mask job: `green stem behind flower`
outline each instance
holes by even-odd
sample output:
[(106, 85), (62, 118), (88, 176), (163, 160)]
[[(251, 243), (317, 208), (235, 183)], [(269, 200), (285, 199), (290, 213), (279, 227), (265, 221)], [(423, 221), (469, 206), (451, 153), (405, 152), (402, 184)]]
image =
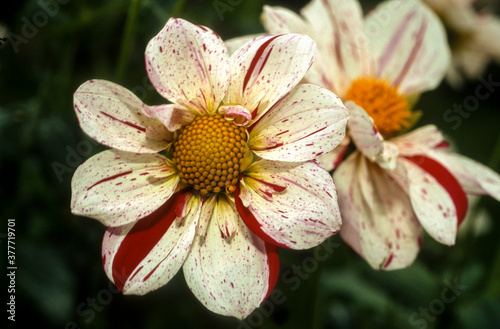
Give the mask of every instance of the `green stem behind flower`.
[(133, 38), (135, 30), (136, 22), (139, 10), (142, 0), (132, 0), (127, 14), (127, 18), (124, 32), (121, 44), (118, 63), (115, 73), (115, 77), (114, 79), (116, 83), (121, 83), (124, 75), (129, 58), (130, 52), (132, 45)]

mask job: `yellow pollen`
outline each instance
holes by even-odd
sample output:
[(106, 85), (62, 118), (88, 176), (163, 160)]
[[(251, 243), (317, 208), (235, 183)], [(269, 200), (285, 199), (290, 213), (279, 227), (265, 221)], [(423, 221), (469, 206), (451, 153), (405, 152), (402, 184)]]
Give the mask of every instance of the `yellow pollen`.
[(178, 170), (182, 183), (192, 186), (205, 196), (211, 193), (217, 193), (223, 191), (230, 193), (235, 191), (240, 171), (241, 162), (245, 155), (246, 135), (245, 128), (237, 126), (233, 123), (224, 119), (223, 115), (215, 114), (198, 116), (193, 122), (182, 128), (173, 147), (173, 161)]
[(377, 129), (384, 137), (388, 137), (401, 130), (410, 126), (410, 122), (412, 115), (408, 101), (404, 96), (398, 93), (397, 87), (393, 87), (387, 82), (382, 80), (378, 80), (374, 78), (360, 78), (353, 81), (349, 89), (346, 94), (346, 100), (351, 100), (364, 109), (372, 118)]

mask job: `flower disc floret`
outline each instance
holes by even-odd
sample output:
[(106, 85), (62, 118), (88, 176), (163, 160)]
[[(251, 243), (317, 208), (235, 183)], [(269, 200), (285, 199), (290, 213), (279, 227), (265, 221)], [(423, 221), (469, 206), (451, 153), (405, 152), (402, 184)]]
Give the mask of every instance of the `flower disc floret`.
[(178, 170), (182, 183), (193, 186), (203, 195), (224, 191), (229, 194), (235, 191), (241, 167), (241, 162), (244, 157), (247, 136), (245, 128), (236, 125), (219, 114), (212, 114), (197, 117), (193, 122), (182, 128), (173, 148), (173, 161)]

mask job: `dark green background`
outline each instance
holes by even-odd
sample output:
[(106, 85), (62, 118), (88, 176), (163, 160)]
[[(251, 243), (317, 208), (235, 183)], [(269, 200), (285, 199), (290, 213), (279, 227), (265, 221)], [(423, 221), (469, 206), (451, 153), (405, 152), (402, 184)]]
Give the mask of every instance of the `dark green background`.
[[(52, 8), (53, 15), (47, 15), (44, 25), (41, 3), (56, 3), (49, 1), (11, 1), (9, 7), (0, 8), (0, 20), (10, 31), (25, 39), (23, 44), (10, 41), (0, 46), (0, 171), (2, 175), (0, 229), (2, 274), (6, 265), (7, 218), (16, 218), (16, 327), (61, 328), (271, 328), (500, 328), (500, 255), (499, 251), (500, 207), (496, 201), (488, 197), (481, 200), (479, 208), (489, 212), (491, 226), (480, 236), (471, 231), (462, 232), (455, 247), (441, 246), (426, 235), (418, 260), (408, 269), (391, 272), (374, 271), (335, 235), (318, 250), (321, 260), (314, 258), (315, 250), (302, 251), (280, 250), (281, 272), (274, 297), (244, 322), (211, 313), (200, 304), (186, 286), (181, 272), (166, 286), (145, 296), (125, 296), (117, 294), (105, 275), (101, 265), (100, 244), (105, 227), (95, 220), (70, 214), (71, 177), (77, 165), (104, 148), (88, 139), (79, 127), (72, 106), (72, 93), (86, 80), (96, 78), (111, 80), (132, 90), (148, 104), (160, 104), (162, 100), (146, 79), (143, 56), (146, 45), (171, 16), (181, 17), (213, 29), (225, 39), (245, 34), (263, 32), (259, 17), (264, 0), (220, 0), (234, 9), (219, 16), (212, 1), (176, 1), (160, 0), (126, 1), (71, 0)], [(498, 145), (500, 118), (500, 92), (495, 92), (457, 129), (443, 119), (443, 113), (454, 104), (461, 104), (467, 96), (474, 95), (478, 81), (470, 81), (461, 90), (454, 90), (445, 83), (436, 90), (423, 95), (417, 107), (425, 112), (419, 125), (431, 123), (437, 124), (462, 153), (483, 163), (490, 163), (498, 169)], [(300, 9), (307, 1), (267, 1), (271, 5), (285, 5), (293, 9)], [(2, 320), (6, 319), (7, 279), (2, 275)], [(500, 68), (492, 63), (484, 74), (500, 82)], [(427, 318), (417, 313), (430, 308), (440, 315)], [(127, 29), (127, 16), (137, 11), (135, 25)], [(456, 282), (461, 286), (457, 293), (450, 293), (446, 284)], [(362, 1), (366, 11), (378, 1)], [(40, 26), (30, 30), (27, 24), (37, 22)]]

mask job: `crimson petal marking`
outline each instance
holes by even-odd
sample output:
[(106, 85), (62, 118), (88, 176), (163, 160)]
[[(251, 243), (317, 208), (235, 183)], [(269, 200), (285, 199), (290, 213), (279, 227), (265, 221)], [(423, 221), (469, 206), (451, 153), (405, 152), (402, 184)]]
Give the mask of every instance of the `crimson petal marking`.
[(101, 111), (100, 112), (100, 113), (110, 118), (111, 119), (136, 129), (143, 132), (146, 132), (146, 128), (130, 122), (123, 120), (121, 120), (105, 112)]
[(105, 178), (95, 183), (87, 188), (87, 192), (88, 191), (94, 187), (105, 182), (118, 178), (122, 176), (125, 176), (132, 173), (133, 172), (131, 169), (130, 171), (122, 172), (124, 173), (119, 173), (115, 175)]
[(160, 130), (163, 126), (159, 120), (144, 115), (141, 109), (143, 103), (135, 94), (121, 86), (105, 80), (89, 80), (81, 85), (74, 93), (74, 106), (79, 123), (83, 131), (92, 138), (104, 145), (127, 152), (148, 153), (155, 153), (165, 149), (169, 142), (161, 138), (157, 140), (149, 138), (147, 130)]
[(404, 157), (424, 170), (436, 179), (439, 184), (448, 192), (455, 206), (457, 215), (457, 227), (459, 226), (465, 217), (468, 207), (468, 201), (465, 193), (458, 181), (445, 167), (438, 162), (428, 157), (421, 155), (417, 155), (409, 157)]
[(427, 28), (427, 22), (424, 20), (421, 25), (419, 31), (417, 32), (416, 39), (415, 43), (406, 61), (397, 78), (393, 82), (394, 86), (399, 86), (411, 68), (413, 63), (417, 57), (422, 48), (425, 32)]
[[(113, 261), (112, 270), (113, 280), (119, 291), (122, 291), (127, 280), (132, 278), (135, 271), (138, 265), (143, 260), (162, 237), (174, 221), (176, 217), (176, 213), (175, 209), (179, 207), (179, 203), (184, 201), (185, 192), (179, 191), (174, 194), (168, 201), (152, 214), (138, 221), (128, 233), (121, 243), (117, 251)], [(111, 234), (115, 228), (110, 228)]]
[[(274, 36), (265, 42), (259, 47), (254, 56), (252, 60), (245, 76), (243, 85), (242, 89), (242, 93), (244, 93), (250, 78), (253, 74), (253, 73), (256, 68), (260, 60), (261, 63), (256, 74), (260, 74), (266, 63), (272, 51), (273, 45), (264, 58), (261, 62), (261, 57), (264, 52), (271, 42), (279, 36)], [(255, 117), (255, 113), (252, 113), (252, 116)]]
[(255, 234), (267, 243), (284, 248), (290, 249), (289, 247), (276, 241), (273, 239), (263, 231), (260, 224), (250, 210), (244, 206), (239, 196), (240, 194), (240, 188), (238, 183), (235, 193), (235, 200), (236, 208), (240, 216), (247, 227)]

